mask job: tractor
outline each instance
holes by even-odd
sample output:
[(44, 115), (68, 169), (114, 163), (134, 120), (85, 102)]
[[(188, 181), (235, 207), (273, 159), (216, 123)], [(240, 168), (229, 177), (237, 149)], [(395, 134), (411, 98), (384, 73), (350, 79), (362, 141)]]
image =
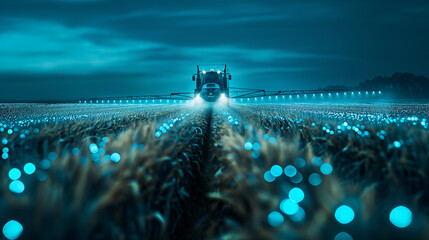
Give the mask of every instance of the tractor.
[(228, 103), (229, 93), (229, 87), (228, 80), (231, 80), (231, 74), (227, 72), (227, 64), (223, 65), (208, 65), (207, 68), (201, 68), (197, 64), (197, 73), (192, 76), (192, 80), (196, 82), (196, 88), (194, 94), (194, 99), (196, 103), (207, 102), (217, 102)]

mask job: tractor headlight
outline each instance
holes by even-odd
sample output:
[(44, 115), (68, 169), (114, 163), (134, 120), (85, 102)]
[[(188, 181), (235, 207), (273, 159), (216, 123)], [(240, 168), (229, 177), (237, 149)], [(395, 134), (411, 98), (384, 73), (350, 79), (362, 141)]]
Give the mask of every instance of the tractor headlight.
[(224, 104), (228, 103), (229, 99), (226, 97), (225, 93), (221, 93), (219, 98), (219, 102), (222, 104)]
[(200, 103), (204, 102), (205, 101), (201, 98), (200, 94), (197, 94), (194, 99), (194, 102), (199, 104)]

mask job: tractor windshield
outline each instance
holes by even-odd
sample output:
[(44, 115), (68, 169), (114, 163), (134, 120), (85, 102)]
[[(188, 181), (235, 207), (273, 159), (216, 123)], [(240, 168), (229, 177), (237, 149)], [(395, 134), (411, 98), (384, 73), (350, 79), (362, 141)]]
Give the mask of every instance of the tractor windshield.
[(204, 81), (205, 79), (204, 84), (209, 83), (219, 83), (219, 77), (217, 72), (208, 72), (205, 74)]

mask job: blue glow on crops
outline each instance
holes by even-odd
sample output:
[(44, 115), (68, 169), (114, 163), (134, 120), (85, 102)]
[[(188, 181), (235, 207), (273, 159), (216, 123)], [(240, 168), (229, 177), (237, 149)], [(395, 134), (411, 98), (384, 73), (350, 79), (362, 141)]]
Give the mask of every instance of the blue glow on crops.
[(280, 207), (281, 211), (288, 215), (292, 215), (298, 212), (299, 207), (297, 203), (294, 201), (290, 199), (285, 199), (280, 203)]
[(251, 144), (253, 143), (247, 142), (244, 144), (244, 148), (247, 150), (251, 150), (253, 145)]
[(312, 173), (309, 177), (308, 179), (310, 184), (314, 186), (316, 186), (320, 185), (322, 181), (321, 176), (317, 173)]
[(290, 219), (294, 222), (299, 223), (305, 220), (306, 215), (304, 209), (300, 207), (299, 207), (298, 211), (295, 214), (291, 215), (290, 214)]
[(333, 169), (332, 165), (328, 163), (324, 163), (320, 168), (321, 173), (325, 175), (328, 175), (332, 173)]
[(111, 156), (111, 160), (114, 162), (119, 162), (121, 158), (120, 154), (118, 153), (113, 153)]
[(36, 169), (35, 165), (32, 163), (28, 163), (24, 165), (23, 169), (26, 174), (30, 175), (34, 173)]
[(272, 182), (275, 181), (276, 177), (275, 177), (272, 175), (270, 170), (269, 170), (267, 171), (266, 171), (264, 175), (264, 179), (268, 182)]
[(258, 151), (261, 147), (261, 145), (260, 144), (256, 142), (256, 144), (255, 142), (252, 146), (253, 150)]
[(13, 240), (19, 238), (23, 231), (23, 227), (18, 221), (14, 220), (10, 220), (4, 225), (2, 231), (4, 235), (7, 239)]
[(412, 213), (407, 207), (403, 206), (399, 206), (395, 208), (390, 212), (389, 219), (392, 224), (399, 228), (404, 228), (410, 225), (412, 221)]
[(253, 151), (252, 153), (252, 157), (256, 159), (259, 158), (260, 154), (260, 152), (258, 151)]
[(321, 166), (323, 162), (322, 158), (321, 158), (317, 156), (313, 157), (311, 161), (313, 165), (317, 167)]
[(2, 150), (2, 152), (7, 153), (9, 152), (9, 148), (8, 147), (4, 147)]
[(272, 211), (268, 216), (268, 220), (269, 224), (273, 227), (277, 227), (284, 223), (284, 218), (282, 214), (276, 211)]
[(393, 143), (396, 148), (400, 148), (401, 147), (401, 143), (398, 141), (394, 141), (394, 143)]
[(2, 156), (3, 159), (7, 159), (8, 157), (8, 153), (3, 153)]
[(282, 174), (283, 170), (279, 165), (275, 165), (273, 166), (272, 166), (270, 170), (271, 174), (275, 177), (279, 177)]
[(296, 187), (295, 187), (290, 190), (288, 195), (290, 199), (298, 203), (302, 201), (304, 198), (304, 193), (300, 188)]
[(352, 236), (345, 232), (341, 232), (339, 233), (335, 236), (334, 240), (353, 240)]
[(50, 161), (46, 159), (43, 159), (43, 160), (39, 162), (39, 167), (46, 170), (47, 168), (48, 170), (51, 166), (52, 165)]
[(105, 136), (105, 137), (102, 138), (102, 141), (106, 143), (109, 141), (109, 138)]
[(103, 158), (104, 162), (106, 162), (110, 161), (110, 155), (105, 155)]
[(48, 155), (48, 159), (52, 161), (58, 158), (56, 157), (58, 156), (56, 152), (50, 152)]
[(80, 151), (80, 149), (76, 147), (72, 149), (72, 154), (76, 156), (79, 155)]
[(11, 130), (10, 128), (7, 132), (9, 133), (7, 134), (12, 134), (13, 132), (12, 128)]
[(20, 178), (21, 176), (21, 172), (20, 170), (16, 168), (12, 168), (9, 172), (8, 175), (11, 180), (16, 180)]
[(335, 212), (335, 217), (338, 222), (342, 224), (347, 224), (351, 222), (354, 218), (355, 214), (352, 208), (346, 205), (341, 205), (340, 208), (339, 206)]
[(156, 136), (157, 138), (161, 136), (162, 133), (159, 131), (158, 130), (155, 134), (155, 138)]
[(23, 192), (25, 188), (24, 184), (20, 181), (19, 180), (16, 180), (12, 181), (9, 185), (9, 190), (12, 192), (17, 193), (21, 193)]
[(89, 145), (89, 148), (90, 152), (94, 154), (98, 152), (98, 148), (97, 144), (93, 143)]
[(36, 176), (38, 180), (38, 181), (42, 182), (46, 180), (48, 178), (48, 174), (46, 172), (42, 170), (38, 170), (37, 172), (36, 170)]
[(284, 172), (286, 176), (290, 177), (294, 177), (296, 175), (297, 171), (295, 167), (291, 165), (289, 165), (285, 167)]
[(290, 179), (293, 183), (297, 183), (296, 184), (301, 182), (303, 178), (303, 176), (300, 172), (296, 172), (298, 173), (293, 177)]
[(3, 138), (2, 141), (2, 142), (5, 146), (8, 142), (6, 138)]

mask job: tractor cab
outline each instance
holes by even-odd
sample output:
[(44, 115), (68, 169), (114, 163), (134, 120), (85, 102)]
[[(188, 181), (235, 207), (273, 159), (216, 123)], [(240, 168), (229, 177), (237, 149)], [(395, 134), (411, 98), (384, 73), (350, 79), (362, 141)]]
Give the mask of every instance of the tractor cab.
[(209, 102), (215, 102), (219, 100), (222, 96), (228, 98), (229, 96), (229, 85), (227, 81), (231, 79), (231, 75), (227, 71), (226, 65), (211, 65), (210, 68), (202, 68), (202, 70), (198, 64), (197, 67), (197, 74), (194, 74), (193, 81), (196, 81), (195, 97), (201, 98), (203, 100)]

